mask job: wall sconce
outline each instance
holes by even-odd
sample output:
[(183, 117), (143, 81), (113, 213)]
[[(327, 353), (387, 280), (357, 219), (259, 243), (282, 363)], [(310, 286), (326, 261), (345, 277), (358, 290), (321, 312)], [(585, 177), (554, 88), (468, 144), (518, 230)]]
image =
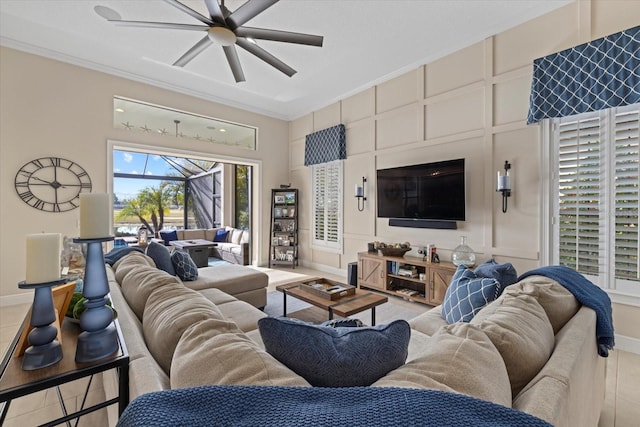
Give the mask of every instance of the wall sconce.
[[(364, 186), (367, 180), (365, 177), (362, 177), (362, 185), (358, 184), (356, 184), (355, 189), (355, 197), (359, 200), (357, 201), (358, 205), (358, 210), (362, 212), (364, 209), (364, 201), (366, 201), (367, 200), (364, 194)], [(362, 208), (360, 205), (362, 201)]]
[(505, 161), (504, 168), (505, 172), (503, 176), (498, 170), (497, 177), (497, 192), (502, 192), (502, 212), (505, 213), (507, 212), (507, 198), (511, 196), (511, 189), (510, 174), (511, 164), (507, 161)]

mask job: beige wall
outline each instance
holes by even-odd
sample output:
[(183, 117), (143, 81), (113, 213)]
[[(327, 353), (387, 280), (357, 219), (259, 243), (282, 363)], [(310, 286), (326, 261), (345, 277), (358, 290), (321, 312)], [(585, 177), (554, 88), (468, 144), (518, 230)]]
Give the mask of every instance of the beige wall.
[[(480, 254), (479, 262), (494, 256), (498, 261), (511, 261), (520, 273), (540, 265), (541, 235), (541, 126), (526, 126), (533, 59), (639, 24), (640, 1), (600, 1), (579, 1), (430, 63), (293, 121), (290, 125), (291, 181), (301, 189), (301, 258), (303, 263), (326, 269), (345, 269), (348, 263), (357, 260), (357, 252), (366, 250), (366, 243), (375, 240), (394, 242), (410, 241), (415, 247), (435, 243), (442, 260), (448, 260), (461, 235), (467, 236), (469, 245)], [(458, 223), (458, 230), (438, 230), (389, 227), (387, 219), (376, 219), (375, 170), (382, 168), (460, 158), (466, 158), (467, 182), (467, 221)], [(339, 123), (345, 124), (347, 131), (347, 155), (344, 184), (344, 254), (333, 254), (310, 249), (310, 189), (310, 170), (303, 165), (305, 135)], [(511, 163), (513, 194), (506, 214), (501, 212), (501, 199), (495, 189), (495, 173), (502, 169), (505, 159)], [(358, 213), (353, 188), (362, 176), (367, 177), (365, 211)], [(625, 313), (615, 320), (640, 322), (640, 308), (616, 304), (616, 310)], [(640, 338), (640, 330), (620, 327), (631, 336)]]
[[(79, 210), (63, 213), (44, 213), (28, 206), (19, 199), (14, 188), (14, 177), (19, 167), (33, 159), (48, 156), (64, 157), (80, 164), (91, 176), (94, 192), (105, 192), (107, 188), (107, 140), (130, 142), (157, 148), (173, 148), (224, 157), (253, 159), (262, 164), (259, 173), (261, 183), (257, 193), (258, 214), (254, 224), (268, 230), (270, 188), (288, 181), (288, 158), (277, 153), (286, 153), (288, 148), (288, 126), (287, 122), (214, 103), (151, 86), (3, 47), (0, 54), (0, 296), (20, 294), (17, 283), (25, 278), (25, 236), (30, 233), (57, 232), (70, 236), (78, 236)], [(213, 117), (251, 125), (259, 129), (258, 149), (254, 151), (151, 134), (135, 133), (112, 128), (114, 94)], [(268, 232), (260, 234), (260, 242), (265, 263), (268, 250)]]

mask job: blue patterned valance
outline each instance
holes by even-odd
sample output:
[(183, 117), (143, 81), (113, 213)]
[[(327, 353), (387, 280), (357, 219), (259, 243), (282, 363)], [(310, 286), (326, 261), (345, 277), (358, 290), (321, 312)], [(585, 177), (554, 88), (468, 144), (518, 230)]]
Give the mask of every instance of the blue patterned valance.
[(617, 33), (550, 55), (535, 60), (528, 118), (528, 124), (537, 122), (545, 118), (562, 117), (640, 102), (640, 25), (628, 30)]
[(305, 146), (305, 166), (329, 162), (341, 159), (346, 159), (345, 126), (341, 124), (306, 135)]

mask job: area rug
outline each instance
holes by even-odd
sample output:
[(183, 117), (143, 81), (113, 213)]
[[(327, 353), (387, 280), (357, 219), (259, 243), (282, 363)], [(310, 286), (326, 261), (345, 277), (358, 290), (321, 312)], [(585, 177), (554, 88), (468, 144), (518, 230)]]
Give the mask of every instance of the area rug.
[[(390, 296), (388, 302), (376, 307), (376, 324), (381, 324), (388, 323), (394, 320), (401, 319), (408, 320), (421, 314), (430, 309), (430, 307), (419, 303), (413, 303), (405, 301), (398, 297)], [(328, 320), (328, 311), (313, 306), (305, 302), (289, 296), (287, 299), (287, 316), (314, 323), (320, 323)], [(275, 317), (283, 316), (283, 295), (281, 292), (273, 291), (267, 293), (267, 304), (264, 311), (267, 315)], [(359, 319), (366, 325), (371, 325), (371, 310), (366, 310), (350, 317)]]

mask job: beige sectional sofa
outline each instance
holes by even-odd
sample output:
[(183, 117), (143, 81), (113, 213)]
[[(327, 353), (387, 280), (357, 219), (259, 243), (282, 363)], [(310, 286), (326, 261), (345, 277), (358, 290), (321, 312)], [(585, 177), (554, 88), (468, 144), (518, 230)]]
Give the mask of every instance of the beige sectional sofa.
[[(539, 276), (533, 276), (507, 288), (500, 298), (483, 308), (471, 322), (447, 325), (440, 315), (439, 306), (411, 320), (408, 362), (377, 380), (371, 387), (430, 388), (465, 394), (532, 414), (557, 426), (596, 426), (604, 398), (605, 363), (597, 353), (595, 333), (596, 318), (594, 311), (579, 304), (572, 295), (555, 281)], [(150, 259), (138, 252), (124, 257), (107, 270), (112, 298), (130, 355), (130, 399), (148, 392), (210, 384), (224, 385), (309, 386), (307, 381), (266, 352), (256, 324), (265, 314), (254, 307), (218, 289), (188, 289), (176, 278), (156, 269)]]
[(204, 229), (196, 229), (176, 230), (179, 241), (180, 240), (205, 239), (204, 240), (214, 241), (216, 234), (218, 230), (225, 230), (229, 232), (225, 242), (216, 242), (217, 246), (210, 248), (210, 256), (222, 259), (229, 262), (242, 265), (250, 265), (250, 230), (243, 230), (227, 226), (227, 227)]

